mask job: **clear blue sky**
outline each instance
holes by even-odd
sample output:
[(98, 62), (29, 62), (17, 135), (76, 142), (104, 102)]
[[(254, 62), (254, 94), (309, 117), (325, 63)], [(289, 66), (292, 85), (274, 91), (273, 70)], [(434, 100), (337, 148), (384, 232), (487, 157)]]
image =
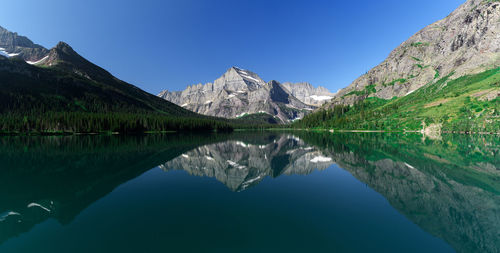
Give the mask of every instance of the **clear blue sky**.
[(323, 1), (239, 0), (105, 0), (2, 0), (1, 26), (27, 36), (35, 42), (49, 48), (55, 46), (58, 41), (65, 41), (83, 56), (120, 78), (154, 94), (164, 89), (181, 90), (190, 84), (212, 82), (233, 65), (254, 71), (267, 81), (272, 80), (297, 82), (305, 81), (326, 87), (333, 91), (346, 86), (359, 76), (385, 59), (390, 51), (425, 26), (445, 17), (465, 0), (425, 0), (413, 1), (391, 0)]

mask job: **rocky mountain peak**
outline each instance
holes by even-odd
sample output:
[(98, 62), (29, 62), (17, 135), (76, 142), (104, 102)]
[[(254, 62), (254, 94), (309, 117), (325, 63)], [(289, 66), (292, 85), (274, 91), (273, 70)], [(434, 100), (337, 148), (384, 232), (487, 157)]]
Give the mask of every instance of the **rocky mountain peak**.
[[(231, 86), (232, 83), (244, 81), (240, 84), (245, 84), (246, 87), (226, 87), (229, 88), (242, 89), (254, 90), (260, 88), (267, 83), (259, 77), (256, 73), (240, 68), (233, 66), (227, 70), (225, 74), (219, 78), (223, 80), (227, 85)], [(217, 84), (217, 79), (216, 82)]]
[(76, 53), (69, 44), (66, 43), (62, 41), (58, 42), (58, 43), (55, 48), (56, 49), (64, 51), (68, 53), (72, 53), (72, 54)]
[(51, 49), (47, 55), (36, 63), (34, 64), (45, 66), (58, 68), (63, 70), (77, 74), (85, 78), (96, 81), (101, 81), (114, 80), (115, 78), (110, 73), (98, 66), (89, 61), (77, 53), (70, 45), (66, 43), (61, 41), (56, 46)]
[(166, 90), (162, 91), (158, 96), (192, 111), (207, 115), (228, 118), (237, 118), (244, 117), (248, 115), (256, 114), (283, 123), (302, 118), (306, 114), (315, 109), (316, 107), (305, 103), (294, 97), (287, 88), (283, 87), (279, 82), (273, 80), (268, 83), (264, 82), (257, 74), (251, 71), (236, 67), (231, 67), (220, 77), (212, 83), (193, 85), (187, 87), (184, 91), (170, 92)]
[(53, 65), (61, 61), (81, 61), (83, 58), (77, 53), (73, 50), (73, 48), (66, 43), (61, 41), (54, 47), (50, 50), (49, 55), (49, 60), (44, 64), (49, 65)]
[(57, 64), (68, 63), (73, 63), (80, 62), (85, 59), (77, 53), (66, 43), (61, 41), (54, 47), (49, 51), (48, 58), (43, 64), (48, 66), (52, 66)]

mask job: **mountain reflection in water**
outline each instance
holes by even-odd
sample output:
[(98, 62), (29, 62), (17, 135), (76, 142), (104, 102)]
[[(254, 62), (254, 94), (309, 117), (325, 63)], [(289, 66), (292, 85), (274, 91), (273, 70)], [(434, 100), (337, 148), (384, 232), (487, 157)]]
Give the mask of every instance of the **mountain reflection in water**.
[(497, 136), (443, 135), (440, 140), (431, 140), (415, 134), (339, 134), (300, 132), (289, 133), (258, 132), (232, 134), (192, 135), (102, 136), (40, 137), (0, 137), (0, 251), (3, 244), (16, 237), (20, 238), (39, 224), (53, 218), (64, 226), (74, 222), (80, 213), (97, 201), (108, 195), (119, 186), (158, 166), (168, 175), (174, 171), (185, 171), (190, 175), (213, 178), (222, 183), (231, 191), (240, 192), (259, 185), (266, 177), (275, 178), (285, 175), (307, 175), (316, 170), (324, 170), (335, 164), (380, 194), (399, 212), (427, 232), (444, 240), (458, 252), (499, 252), (500, 224), (500, 146)]
[(163, 170), (168, 171), (173, 169), (186, 171), (191, 175), (213, 177), (224, 184), (233, 191), (241, 191), (256, 185), (267, 176), (273, 177), (277, 177), (281, 175), (306, 175), (310, 173), (315, 169), (324, 170), (333, 164), (331, 158), (324, 157), (323, 153), (316, 148), (306, 144), (300, 139), (293, 135), (281, 135), (269, 142), (258, 142), (254, 144), (239, 140), (233, 140), (202, 146), (189, 151), (174, 159), (160, 166)]

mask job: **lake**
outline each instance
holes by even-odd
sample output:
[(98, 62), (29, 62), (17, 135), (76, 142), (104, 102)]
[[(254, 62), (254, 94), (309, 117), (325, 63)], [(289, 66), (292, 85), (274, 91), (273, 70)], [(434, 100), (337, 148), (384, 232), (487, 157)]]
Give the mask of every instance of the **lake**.
[(417, 134), (349, 133), (317, 133), (305, 132), (237, 132), (230, 134), (176, 134), (133, 136), (94, 136), (0, 137), (0, 252), (272, 252), (500, 252), (500, 138), (494, 135), (476, 136), (446, 134), (431, 138)]

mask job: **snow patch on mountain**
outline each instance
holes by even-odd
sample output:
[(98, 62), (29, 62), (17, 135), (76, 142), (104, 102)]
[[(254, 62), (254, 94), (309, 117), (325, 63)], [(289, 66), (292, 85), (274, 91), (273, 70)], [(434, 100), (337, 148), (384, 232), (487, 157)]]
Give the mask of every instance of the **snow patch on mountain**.
[(10, 58), (11, 57), (17, 56), (20, 54), (18, 53), (9, 53), (4, 49), (6, 48), (0, 48), (0, 55)]
[(311, 95), (310, 98), (311, 98), (318, 101), (329, 100), (333, 98), (334, 97), (329, 96), (325, 96)]
[(48, 59), (49, 55), (46, 56), (41, 59), (37, 61), (26, 61), (26, 63), (33, 65), (35, 65), (43, 62)]

